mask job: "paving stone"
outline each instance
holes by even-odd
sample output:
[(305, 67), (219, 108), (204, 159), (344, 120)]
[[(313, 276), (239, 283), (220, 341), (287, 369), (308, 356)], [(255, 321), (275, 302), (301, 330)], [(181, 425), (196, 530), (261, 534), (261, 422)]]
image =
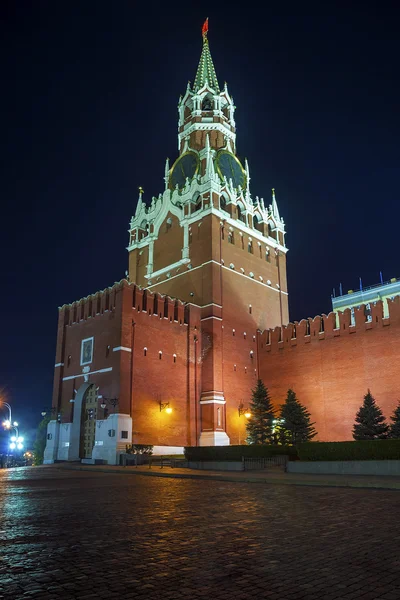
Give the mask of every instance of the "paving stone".
[(386, 490), (312, 487), (270, 486), (212, 480), (135, 477), (91, 471), (69, 471), (52, 467), (0, 470), (0, 484), (2, 544), (0, 548), (0, 600), (109, 600), (254, 600), (397, 600), (400, 596), (400, 561), (398, 554), (400, 523), (392, 517), (398, 512), (400, 492)]

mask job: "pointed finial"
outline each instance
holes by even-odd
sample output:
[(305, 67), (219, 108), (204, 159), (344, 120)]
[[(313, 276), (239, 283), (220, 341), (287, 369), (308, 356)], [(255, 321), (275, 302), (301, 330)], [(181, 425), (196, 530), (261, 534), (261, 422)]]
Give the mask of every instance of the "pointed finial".
[(164, 178), (165, 182), (165, 189), (169, 188), (168, 187), (169, 181), (169, 158), (166, 159), (165, 170), (165, 174)]
[(272, 188), (272, 212), (274, 216), (278, 221), (280, 220), (280, 216), (276, 200), (275, 193), (275, 188)]
[(140, 212), (143, 205), (142, 198), (144, 191), (142, 187), (140, 185), (138, 189), (139, 191), (139, 195), (135, 213), (135, 215), (138, 215)]
[(207, 40), (208, 28), (208, 17), (207, 17), (202, 27), (202, 34), (204, 44)]

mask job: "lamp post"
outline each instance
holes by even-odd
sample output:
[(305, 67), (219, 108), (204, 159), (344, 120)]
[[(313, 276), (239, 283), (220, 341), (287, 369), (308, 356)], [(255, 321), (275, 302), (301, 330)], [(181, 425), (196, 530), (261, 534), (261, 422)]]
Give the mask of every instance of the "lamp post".
[(111, 405), (114, 409), (114, 413), (116, 412), (116, 408), (119, 403), (119, 399), (117, 398), (108, 398), (104, 397), (102, 398), (102, 402), (100, 405), (104, 412), (103, 418), (106, 419), (108, 416), (107, 403)]
[(239, 445), (241, 444), (240, 425), (240, 418), (243, 414), (246, 420), (251, 419), (251, 413), (248, 408), (244, 408), (243, 402), (242, 401), (239, 405), (238, 409), (239, 421)]

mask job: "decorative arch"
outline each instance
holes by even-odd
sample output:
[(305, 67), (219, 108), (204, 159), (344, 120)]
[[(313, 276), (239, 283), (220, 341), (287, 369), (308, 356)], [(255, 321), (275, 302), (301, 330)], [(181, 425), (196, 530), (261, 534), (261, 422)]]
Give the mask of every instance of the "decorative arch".
[(220, 210), (225, 211), (223, 212), (228, 212), (227, 208), (227, 204), (229, 200), (229, 199), (226, 194), (227, 193), (222, 193), (220, 197), (219, 203), (220, 205)]
[(244, 204), (240, 201), (237, 204), (237, 213), (238, 219), (247, 225), (247, 221), (246, 212)]
[(257, 213), (253, 215), (253, 228), (263, 234), (264, 232), (264, 227), (261, 216)]

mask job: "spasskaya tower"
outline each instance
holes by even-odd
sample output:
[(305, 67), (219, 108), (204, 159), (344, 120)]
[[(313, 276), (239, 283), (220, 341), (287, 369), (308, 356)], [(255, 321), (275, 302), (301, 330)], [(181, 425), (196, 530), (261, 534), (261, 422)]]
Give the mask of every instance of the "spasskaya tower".
[(207, 19), (202, 30), (203, 42), (201, 56), (193, 84), (189, 83), (178, 104), (178, 155), (172, 164), (166, 159), (163, 192), (146, 203), (141, 187), (135, 214), (131, 219), (129, 234), (129, 279), (156, 294), (169, 296), (200, 307), (202, 347), (201, 419), (203, 424), (199, 444), (229, 444), (226, 426), (229, 396), (248, 396), (249, 384), (232, 381), (232, 371), (239, 368), (240, 360), (235, 349), (235, 338), (239, 335), (249, 343), (250, 368), (245, 370), (249, 377), (257, 375), (255, 332), (288, 323), (288, 298), (286, 278), (286, 253), (284, 220), (280, 217), (274, 189), (269, 204), (262, 197), (252, 196), (250, 189), (250, 170), (247, 160), (241, 160), (237, 154), (236, 139), (235, 104), (226, 84), (220, 88), (209, 47)]

